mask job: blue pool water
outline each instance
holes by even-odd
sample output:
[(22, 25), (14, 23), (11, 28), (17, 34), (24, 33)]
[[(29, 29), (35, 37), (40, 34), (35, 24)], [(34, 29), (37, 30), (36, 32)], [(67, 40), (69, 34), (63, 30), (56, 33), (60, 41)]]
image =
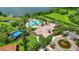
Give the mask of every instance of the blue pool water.
[(42, 23), (38, 20), (37, 19), (33, 19), (33, 20), (25, 24), (27, 25), (33, 27), (31, 26), (37, 25)]

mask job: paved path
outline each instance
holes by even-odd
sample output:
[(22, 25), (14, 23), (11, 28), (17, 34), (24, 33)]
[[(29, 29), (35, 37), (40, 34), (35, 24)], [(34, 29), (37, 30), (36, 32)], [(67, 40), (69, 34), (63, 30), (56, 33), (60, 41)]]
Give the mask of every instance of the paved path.
[(34, 36), (36, 37), (38, 42), (41, 42), (39, 40), (39, 36)]

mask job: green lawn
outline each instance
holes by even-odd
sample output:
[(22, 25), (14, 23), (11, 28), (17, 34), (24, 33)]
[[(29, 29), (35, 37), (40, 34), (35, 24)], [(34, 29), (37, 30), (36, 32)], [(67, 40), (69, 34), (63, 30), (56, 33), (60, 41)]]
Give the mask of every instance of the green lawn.
[(20, 20), (20, 18), (15, 18), (7, 16), (9, 17), (6, 17), (0, 16), (0, 20), (9, 20), (13, 21)]
[(3, 27), (5, 26), (7, 30), (9, 30), (11, 32), (16, 30), (16, 28), (12, 27), (11, 24), (12, 23), (0, 22), (0, 26), (4, 26)]
[[(55, 19), (64, 23), (67, 23), (77, 26), (77, 24), (73, 23), (69, 20), (68, 15), (62, 15), (55, 13), (51, 13), (53, 14), (45, 15), (47, 16)], [(52, 18), (51, 20), (53, 20)]]
[[(10, 22), (0, 22), (0, 26), (6, 26), (6, 30), (7, 29), (10, 31), (15, 31), (17, 29), (13, 27), (12, 27)], [(16, 18), (8, 17), (6, 17), (0, 16), (0, 20), (11, 20), (16, 21)]]

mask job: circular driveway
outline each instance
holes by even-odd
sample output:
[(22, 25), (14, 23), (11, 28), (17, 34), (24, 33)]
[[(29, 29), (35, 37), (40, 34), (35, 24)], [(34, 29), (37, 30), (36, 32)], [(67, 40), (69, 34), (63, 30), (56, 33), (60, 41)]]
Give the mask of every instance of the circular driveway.
[(58, 41), (65, 38), (66, 37), (62, 37), (62, 35), (58, 35), (60, 36), (53, 37), (52, 42), (53, 43), (55, 43), (56, 44), (55, 49), (52, 50), (57, 51), (76, 51), (78, 47), (77, 46), (73, 41), (74, 40), (72, 40), (68, 37), (66, 38), (68, 42), (69, 41), (71, 45), (71, 48), (67, 49), (63, 48), (59, 46)]

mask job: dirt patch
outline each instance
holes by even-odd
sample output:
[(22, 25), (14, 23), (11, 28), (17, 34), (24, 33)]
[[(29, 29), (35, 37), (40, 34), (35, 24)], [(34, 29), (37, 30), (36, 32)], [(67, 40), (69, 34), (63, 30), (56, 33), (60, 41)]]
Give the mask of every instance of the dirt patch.
[(10, 44), (12, 45), (8, 45), (1, 47), (0, 46), (0, 51), (16, 51), (16, 44)]

